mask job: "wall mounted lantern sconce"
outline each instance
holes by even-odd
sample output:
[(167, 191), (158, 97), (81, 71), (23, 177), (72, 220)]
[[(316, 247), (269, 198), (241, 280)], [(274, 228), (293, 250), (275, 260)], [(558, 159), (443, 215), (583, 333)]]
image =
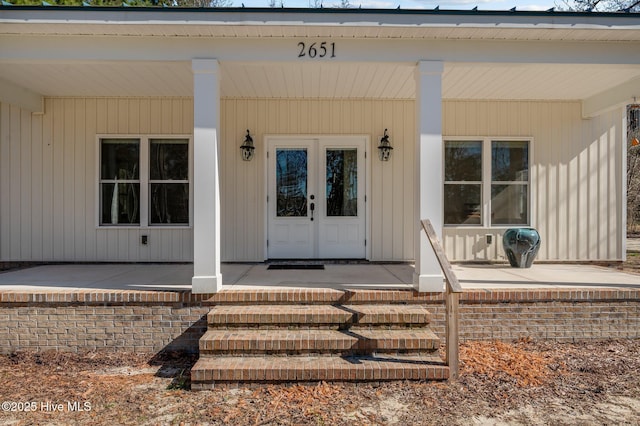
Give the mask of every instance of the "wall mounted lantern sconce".
[(389, 161), (393, 148), (390, 144), (389, 140), (389, 136), (387, 133), (388, 129), (384, 129), (384, 135), (381, 139), (378, 148), (378, 152), (380, 161)]
[(244, 161), (249, 161), (253, 158), (254, 154), (255, 147), (254, 144), (252, 137), (251, 138), (249, 129), (247, 129), (247, 133), (245, 139), (243, 143), (240, 147), (242, 150), (242, 157)]

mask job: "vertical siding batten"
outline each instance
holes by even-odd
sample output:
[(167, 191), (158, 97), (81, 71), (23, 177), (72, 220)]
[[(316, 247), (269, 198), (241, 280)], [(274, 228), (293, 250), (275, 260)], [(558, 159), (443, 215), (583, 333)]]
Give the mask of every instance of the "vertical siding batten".
[(191, 98), (45, 98), (45, 115), (37, 116), (7, 104), (0, 104), (0, 194), (5, 201), (0, 208), (0, 260), (47, 261), (187, 261), (192, 259), (192, 228), (148, 228), (143, 232), (150, 236), (150, 245), (166, 244), (151, 257), (149, 248), (140, 246), (140, 228), (124, 228), (110, 229), (97, 227), (98, 212), (94, 209), (98, 203), (97, 134), (146, 134), (190, 134), (193, 130)]
[(96, 208), (97, 200), (96, 188), (98, 175), (97, 164), (97, 150), (95, 136), (97, 133), (97, 101), (95, 98), (85, 99), (85, 133), (84, 137), (85, 151), (85, 158), (84, 158), (86, 174), (84, 185), (85, 226), (85, 258), (89, 261), (97, 261), (96, 250), (96, 232), (92, 232), (95, 228), (97, 215)]
[(75, 209), (74, 194), (75, 180), (74, 178), (75, 168), (80, 165), (75, 161), (75, 155), (76, 143), (75, 139), (76, 129), (74, 99), (63, 99), (63, 112), (62, 129), (63, 141), (61, 141), (62, 159), (62, 178), (62, 196), (61, 196), (63, 216), (64, 251), (61, 255), (61, 259), (70, 259), (75, 260), (75, 234), (74, 223)]
[[(412, 210), (406, 209), (406, 205), (403, 190), (405, 182), (403, 173), (404, 159), (402, 155), (392, 156), (393, 159), (389, 165), (392, 166), (392, 204), (394, 221), (393, 219), (390, 225), (392, 228), (392, 240), (390, 245), (392, 245), (391, 258), (403, 259), (403, 243), (402, 232), (405, 220), (397, 220), (396, 217), (410, 217), (414, 214)], [(398, 154), (406, 151), (406, 141), (404, 137), (404, 129), (402, 125), (391, 129), (394, 142), (391, 146), (395, 145), (400, 150)], [(386, 115), (392, 118), (392, 123), (402, 123), (404, 115), (403, 107), (403, 103), (394, 103), (391, 105), (392, 111)], [(413, 146), (410, 142), (408, 145)]]
[(64, 208), (64, 144), (65, 140), (64, 135), (64, 99), (53, 99), (53, 137), (51, 142), (53, 158), (52, 170), (53, 192), (53, 209), (52, 213), (53, 225), (53, 247), (52, 260), (60, 261), (64, 259), (65, 240), (64, 229), (65, 225)]
[(21, 155), (20, 142), (21, 144), (20, 132), (21, 128), (20, 121), (21, 116), (20, 109), (14, 106), (9, 106), (10, 123), (9, 130), (9, 144), (10, 148), (9, 155), (10, 162), (9, 167), (11, 179), (9, 198), (11, 227), (9, 231), (10, 235), (10, 241), (9, 252), (10, 260), (15, 260), (19, 259), (21, 250), (20, 243), (21, 242), (20, 233), (22, 225), (21, 206), (21, 197), (20, 190), (21, 186), (20, 159)]
[[(223, 259), (237, 261), (260, 261), (264, 259), (263, 243), (265, 208), (264, 180), (265, 175), (263, 151), (264, 134), (337, 135), (367, 134), (371, 137), (370, 156), (372, 187), (370, 200), (372, 215), (368, 218), (372, 239), (368, 244), (373, 250), (370, 257), (374, 260), (410, 260), (413, 256), (413, 166), (407, 167), (406, 160), (413, 161), (413, 136), (415, 132), (413, 101), (377, 101), (354, 99), (335, 100), (281, 99), (244, 99), (226, 98), (221, 101), (224, 115), (222, 149), (226, 151), (233, 151), (233, 155), (223, 155), (225, 164), (222, 173), (222, 207), (225, 214), (223, 221)], [(243, 139), (247, 121), (252, 124), (252, 135), (256, 144), (256, 158), (248, 163), (242, 162), (238, 148)], [(377, 144), (385, 127), (389, 128), (394, 150), (392, 161), (383, 165), (377, 158)], [(402, 198), (404, 193), (412, 195), (409, 200)]]
[(74, 217), (73, 222), (75, 239), (74, 252), (74, 258), (82, 258), (86, 252), (86, 239), (85, 216), (88, 212), (84, 212), (85, 196), (85, 183), (92, 174), (85, 160), (87, 146), (91, 140), (86, 140), (86, 100), (82, 98), (75, 100), (74, 111), (75, 115), (74, 120), (75, 124), (74, 133), (74, 138), (76, 142), (74, 152), (74, 163), (75, 163), (73, 180), (74, 202), (73, 208), (74, 212)]
[[(94, 204), (96, 208), (93, 226), (95, 230), (98, 225), (100, 212), (99, 209), (99, 197), (100, 189), (98, 183), (100, 172), (98, 164), (100, 155), (99, 144), (94, 135), (94, 144), (96, 152), (95, 158), (92, 160), (96, 165), (97, 168), (93, 178), (94, 198)], [(108, 133), (107, 128), (107, 99), (97, 99), (96, 110), (96, 133), (99, 134)], [(103, 229), (97, 229), (96, 234), (96, 259), (103, 259), (108, 258), (107, 251), (108, 250), (107, 243), (107, 232)]]
[(20, 214), (25, 218), (21, 220), (20, 235), (20, 258), (32, 259), (31, 242), (31, 237), (32, 233), (31, 222), (33, 218), (32, 200), (31, 196), (32, 186), (32, 176), (31, 172), (32, 150), (31, 113), (20, 109), (20, 147), (21, 151), (20, 155), (19, 172), (21, 176), (20, 180), (21, 184), (20, 191), (21, 196), (20, 205)]
[(577, 163), (579, 154), (572, 155), (571, 150), (571, 139), (573, 134), (578, 138), (580, 134), (579, 129), (581, 118), (575, 116), (575, 110), (573, 110), (567, 105), (565, 109), (566, 120), (570, 123), (572, 123), (567, 133), (567, 143), (564, 144), (565, 149), (563, 153), (567, 162), (567, 170), (566, 193), (572, 195), (567, 198), (567, 213), (563, 221), (563, 225), (567, 230), (566, 243), (567, 257), (576, 259), (578, 258), (577, 249), (577, 230), (578, 226), (572, 226), (572, 222), (578, 222), (580, 214), (577, 208), (578, 201), (577, 186), (578, 188), (577, 177)]
[[(42, 185), (43, 214), (42, 217), (42, 259), (53, 259), (54, 247), (54, 228), (53, 199), (54, 201), (53, 162), (54, 137), (53, 128), (53, 113), (43, 115), (43, 126)], [(45, 98), (45, 111), (52, 111), (53, 107), (53, 99), (49, 99)]]
[[(622, 181), (615, 171), (621, 167), (621, 112), (617, 111), (587, 120), (581, 118), (579, 102), (559, 102), (525, 101), (496, 102), (446, 101), (444, 111), (444, 134), (462, 136), (459, 129), (463, 127), (468, 136), (525, 136), (533, 138), (531, 173), (531, 222), (541, 233), (543, 243), (538, 258), (542, 260), (568, 261), (583, 260), (621, 260), (621, 212), (623, 208)], [(496, 236), (493, 249), (487, 252), (490, 260), (504, 260), (499, 229), (447, 227), (444, 232), (444, 243), (447, 254), (454, 260), (471, 260), (477, 254), (473, 246), (482, 244), (481, 234), (490, 233)], [(476, 115), (468, 109), (470, 104), (488, 115), (476, 124), (458, 124), (449, 114), (460, 114), (460, 104), (466, 104), (465, 112), (472, 117)], [(487, 133), (483, 131), (482, 122), (488, 123)], [(507, 122), (497, 119), (506, 115), (510, 118)], [(513, 127), (510, 123), (515, 121), (518, 125)], [(465, 117), (457, 117), (464, 122)]]
[(42, 258), (42, 251), (43, 247), (42, 234), (43, 208), (43, 198), (42, 194), (43, 178), (42, 164), (43, 158), (43, 119), (42, 115), (32, 115), (30, 120), (31, 130), (32, 160), (30, 165), (32, 182), (31, 187), (31, 193), (27, 195), (31, 198), (31, 239), (28, 243), (30, 247), (30, 252), (31, 258)]
[[(192, 229), (97, 228), (97, 134), (190, 134), (194, 123), (191, 98), (45, 98), (46, 114), (37, 118), (10, 105), (0, 104), (0, 249), (1, 260), (124, 261), (187, 261), (192, 259)], [(223, 260), (260, 262), (265, 256), (263, 243), (265, 210), (263, 144), (264, 134), (370, 134), (371, 178), (370, 217), (372, 260), (409, 260), (413, 258), (414, 219), (413, 210), (415, 123), (413, 100), (222, 99), (221, 119), (221, 176)], [(621, 258), (623, 184), (621, 172), (623, 110), (616, 111), (588, 120), (581, 120), (579, 102), (489, 101), (445, 101), (442, 111), (445, 136), (510, 136), (533, 137), (535, 147), (531, 167), (531, 220), (544, 237), (540, 260), (600, 260)], [(442, 237), (448, 254), (454, 260), (503, 260), (501, 244), (502, 229), (446, 228)], [(385, 127), (389, 129), (394, 151), (390, 163), (381, 163), (377, 158), (377, 145)], [(248, 127), (256, 144), (256, 159), (243, 163), (238, 148)], [(492, 247), (484, 242), (486, 232), (496, 236)], [(149, 235), (149, 246), (140, 246), (140, 234)]]
[(11, 243), (10, 238), (11, 215), (10, 214), (10, 203), (1, 201), (9, 199), (11, 190), (10, 155), (10, 121), (9, 104), (0, 102), (0, 255), (0, 259), (9, 259)]

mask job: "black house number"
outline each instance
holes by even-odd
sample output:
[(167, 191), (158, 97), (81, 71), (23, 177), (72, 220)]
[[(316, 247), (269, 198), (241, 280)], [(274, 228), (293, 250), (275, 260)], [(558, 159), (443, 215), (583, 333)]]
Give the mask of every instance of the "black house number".
[(332, 58), (336, 58), (335, 49), (335, 42), (327, 43), (329, 42), (315, 42), (308, 45), (304, 42), (299, 42), (297, 46), (299, 49), (298, 58), (308, 57), (313, 59), (314, 58), (326, 58), (324, 57)]

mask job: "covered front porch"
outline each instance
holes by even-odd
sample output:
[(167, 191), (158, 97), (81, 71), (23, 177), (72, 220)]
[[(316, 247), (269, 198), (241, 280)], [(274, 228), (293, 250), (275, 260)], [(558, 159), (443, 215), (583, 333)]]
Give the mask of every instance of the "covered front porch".
[[(193, 264), (65, 264), (39, 266), (0, 273), (0, 292), (15, 291), (48, 291), (93, 290), (190, 291)], [(364, 289), (379, 290), (407, 290), (413, 288), (414, 267), (410, 264), (349, 264), (327, 263), (322, 270), (269, 270), (269, 264), (254, 264), (222, 263), (223, 281), (222, 290), (268, 290), (324, 288), (346, 290)], [(550, 264), (540, 263), (529, 269), (519, 269), (500, 264), (454, 264), (453, 268), (463, 288), (470, 291), (486, 289), (543, 289), (612, 288), (640, 289), (640, 276), (600, 266), (572, 264)]]
[[(505, 228), (514, 224), (537, 227), (544, 241), (538, 259), (557, 262), (620, 260), (624, 259), (624, 106), (639, 85), (640, 60), (627, 52), (638, 42), (634, 19), (620, 15), (601, 16), (594, 26), (591, 16), (546, 14), (373, 11), (227, 10), (223, 11), (19, 9), (1, 11), (3, 49), (0, 53), (1, 146), (0, 207), (0, 260), (20, 262), (96, 262), (94, 271), (82, 272), (83, 266), (42, 267), (45, 288), (60, 272), (60, 286), (133, 286), (183, 289), (208, 295), (232, 286), (403, 286), (425, 292), (442, 291), (442, 274), (418, 225), (421, 218), (431, 220), (451, 260), (502, 261), (498, 243)], [(355, 151), (361, 156), (357, 211), (364, 216), (356, 240), (365, 253), (349, 257), (377, 262), (367, 265), (328, 265), (324, 271), (267, 271), (262, 265), (223, 264), (228, 262), (260, 262), (277, 257), (268, 250), (274, 246), (274, 163), (268, 152), (270, 140), (305, 139), (307, 151)], [(300, 210), (316, 243), (324, 217), (312, 217), (315, 203), (320, 213), (327, 177), (309, 167), (319, 192), (306, 194)], [(150, 151), (164, 144), (181, 154), (183, 168), (169, 179), (154, 177)], [(496, 185), (492, 180), (490, 155), (493, 142), (510, 152), (512, 141), (525, 154)], [(476, 176), (445, 176), (445, 145), (475, 161)], [(489, 285), (503, 273), (504, 284), (555, 283), (556, 270), (540, 277), (514, 276), (496, 267), (480, 285)], [(507, 188), (516, 188), (518, 212), (515, 222), (507, 207), (495, 217), (490, 200)], [(158, 207), (178, 204), (149, 195), (154, 188), (181, 188), (179, 221)], [(394, 150), (389, 161), (377, 161), (377, 145), (388, 131)], [(245, 161), (239, 146), (249, 131), (255, 142), (254, 161)], [(194, 265), (108, 265), (101, 262), (190, 262)], [(104, 160), (122, 144), (131, 154), (118, 161)], [(128, 211), (117, 193), (128, 184), (132, 200)], [(580, 283), (584, 267), (566, 273), (568, 283)], [(361, 137), (365, 147), (344, 146), (344, 138)], [(446, 205), (460, 207), (448, 218), (443, 213)], [(415, 266), (377, 264), (415, 260)], [(483, 274), (470, 270), (469, 284)], [(326, 139), (343, 138), (331, 146)]]

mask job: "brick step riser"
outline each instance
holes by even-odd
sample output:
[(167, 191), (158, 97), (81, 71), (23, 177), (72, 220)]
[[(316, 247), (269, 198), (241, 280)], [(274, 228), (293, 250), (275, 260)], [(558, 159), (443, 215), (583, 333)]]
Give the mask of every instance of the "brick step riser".
[(414, 325), (425, 326), (430, 322), (431, 316), (427, 310), (420, 306), (392, 305), (374, 305), (316, 306), (286, 305), (283, 306), (271, 305), (266, 307), (254, 306), (215, 306), (207, 316), (207, 322), (211, 327), (224, 326), (243, 326), (254, 327), (260, 325), (301, 325), (306, 324), (315, 326), (336, 324), (342, 328), (347, 328), (351, 326), (374, 325), (390, 325), (399, 324), (403, 326)]
[(286, 327), (291, 326), (300, 327), (304, 326), (317, 327), (337, 327), (343, 329), (354, 327), (428, 327), (430, 323), (430, 318), (426, 316), (419, 318), (395, 318), (391, 319), (382, 317), (376, 318), (342, 318), (336, 319), (314, 318), (298, 318), (294, 319), (280, 318), (271, 318), (263, 320), (235, 318), (208, 318), (208, 324), (209, 328), (222, 328), (226, 327), (233, 328), (254, 328), (264, 326), (271, 326)]
[[(371, 384), (381, 386), (390, 383), (408, 380), (410, 379), (394, 379), (376, 380), (372, 379), (358, 380), (346, 380), (322, 379), (320, 380), (280, 380), (282, 381), (250, 380), (241, 381), (235, 380), (206, 382), (198, 383), (191, 381), (191, 390), (195, 392), (221, 390), (250, 390), (261, 389), (266, 386), (275, 385), (289, 385), (293, 384), (310, 387), (317, 386), (323, 382), (336, 383), (346, 386), (356, 388), (365, 384)], [(447, 379), (444, 379), (421, 379), (421, 381), (430, 380), (442, 381)]]
[[(444, 368), (433, 367), (431, 368), (409, 370), (405, 368), (398, 371), (391, 369), (367, 372), (355, 371), (332, 371), (320, 372), (309, 369), (292, 371), (288, 374), (280, 374), (280, 378), (269, 377), (269, 372), (263, 372), (251, 370), (236, 370), (232, 371), (224, 370), (220, 371), (212, 370), (208, 372), (214, 379), (203, 379), (196, 376), (193, 380), (201, 385), (206, 385), (208, 381), (213, 386), (213, 382), (222, 384), (248, 382), (276, 383), (297, 382), (314, 382), (321, 381), (344, 382), (381, 381), (406, 380), (444, 380), (448, 378), (448, 371), (444, 371)], [(203, 387), (199, 389), (213, 389), (211, 387), (207, 388)], [(278, 372), (273, 372), (274, 377)]]
[(410, 290), (355, 290), (349, 291), (325, 289), (320, 290), (306, 289), (293, 289), (291, 290), (279, 291), (269, 290), (265, 291), (229, 290), (218, 293), (206, 301), (210, 305), (235, 305), (239, 306), (254, 305), (280, 305), (285, 304), (308, 305), (334, 305), (375, 304), (423, 304), (428, 301), (439, 298), (439, 294), (430, 294), (420, 293)]
[(199, 350), (201, 355), (220, 356), (228, 355), (232, 356), (275, 355), (292, 356), (318, 354), (330, 354), (339, 356), (385, 354), (422, 354), (433, 353), (439, 349), (439, 342), (429, 341), (395, 342), (371, 342), (362, 340), (356, 343), (347, 342), (328, 345), (323, 342), (309, 341), (311, 342), (287, 341), (271, 342), (267, 344), (255, 342), (241, 342), (229, 344), (208, 344), (208, 342), (201, 342)]
[(208, 330), (336, 330), (340, 331), (359, 330), (414, 330), (429, 329), (429, 324), (382, 324), (364, 325), (358, 324), (354, 325), (350, 324), (294, 324), (289, 323), (285, 324), (220, 324), (208, 325)]
[[(331, 381), (336, 382), (386, 381), (395, 380), (444, 380), (448, 378), (449, 369), (440, 363), (430, 362), (411, 361), (403, 364), (402, 359), (392, 360), (382, 358), (378, 359), (372, 359), (367, 357), (347, 359), (336, 357), (321, 357), (321, 359), (300, 363), (294, 360), (283, 360), (283, 358), (271, 357), (270, 359), (226, 358), (219, 361), (212, 359), (201, 360), (203, 365), (196, 364), (192, 370), (192, 389), (211, 389), (216, 384), (251, 382), (266, 383)], [(217, 368), (211, 363), (219, 362), (226, 365)]]
[(444, 375), (439, 373), (432, 376), (420, 374), (413, 375), (409, 377), (400, 376), (382, 379), (377, 377), (351, 379), (353, 378), (338, 379), (322, 376), (318, 379), (314, 374), (309, 377), (304, 373), (300, 379), (295, 376), (283, 380), (239, 379), (206, 381), (191, 383), (191, 391), (210, 391), (228, 388), (229, 389), (253, 389), (271, 385), (285, 385), (293, 383), (304, 386), (316, 386), (320, 383), (325, 382), (347, 384), (351, 384), (355, 387), (365, 384), (377, 383), (383, 384), (401, 381), (443, 381), (448, 379), (448, 376), (442, 377)]
[[(213, 302), (209, 300), (203, 302), (203, 304), (213, 307), (214, 306), (274, 306), (287, 305), (316, 306), (338, 306), (346, 304), (351, 305), (424, 305), (426, 301), (420, 300), (405, 300), (383, 299), (372, 301), (356, 299), (351, 300), (337, 299), (313, 300), (301, 300), (281, 299), (283, 300), (265, 301), (231, 301)], [(442, 299), (434, 297), (434, 301), (442, 301)]]
[(260, 329), (210, 329), (200, 338), (199, 347), (201, 354), (220, 355), (225, 353), (242, 355), (269, 354), (294, 355), (309, 353), (322, 353), (347, 355), (351, 354), (394, 353), (424, 352), (437, 350), (440, 345), (440, 339), (428, 328), (394, 330), (380, 329), (337, 330), (319, 329), (315, 330), (283, 329), (264, 330)]
[[(329, 301), (311, 302), (297, 302), (288, 300), (290, 301), (270, 302), (240, 302), (218, 303), (203, 302), (204, 306), (212, 307), (217, 306), (280, 306), (296, 304), (302, 306), (341, 306), (340, 302)], [(348, 304), (357, 306), (364, 305), (387, 305), (410, 306), (415, 306), (424, 305), (424, 302), (408, 302), (404, 301), (400, 302), (388, 300), (390, 301), (369, 302), (363, 301), (349, 301)]]
[(436, 353), (436, 349), (379, 349), (374, 350), (366, 349), (332, 350), (303, 350), (295, 351), (288, 350), (284, 351), (280, 350), (223, 350), (217, 351), (200, 349), (200, 357), (226, 357), (230, 356), (245, 357), (260, 357), (264, 356), (285, 357), (322, 356), (348, 357), (357, 356), (367, 356), (382, 355), (386, 356), (409, 355), (430, 355)]

